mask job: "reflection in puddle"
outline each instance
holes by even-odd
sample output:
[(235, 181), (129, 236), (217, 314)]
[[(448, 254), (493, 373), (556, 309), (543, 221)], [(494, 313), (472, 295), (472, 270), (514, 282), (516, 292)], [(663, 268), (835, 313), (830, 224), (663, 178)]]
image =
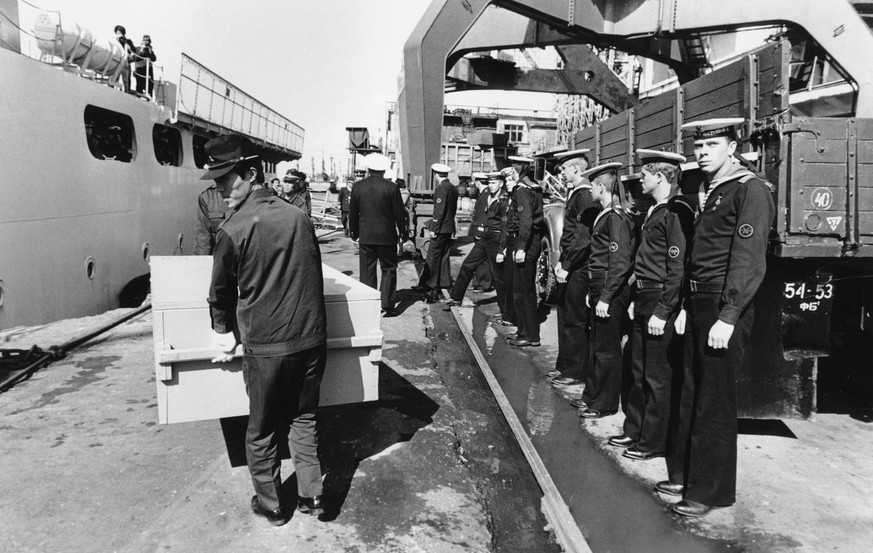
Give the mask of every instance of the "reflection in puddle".
[(543, 380), (533, 382), (529, 389), (527, 407), (527, 423), (531, 436), (544, 435), (550, 430), (554, 417), (554, 402), (556, 397), (548, 384)]

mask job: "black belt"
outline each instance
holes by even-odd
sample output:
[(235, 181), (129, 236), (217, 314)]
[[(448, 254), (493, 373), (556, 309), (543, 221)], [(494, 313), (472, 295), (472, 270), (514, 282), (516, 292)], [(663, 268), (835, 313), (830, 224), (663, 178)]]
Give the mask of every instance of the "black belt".
[(689, 287), (690, 291), (700, 293), (721, 293), (724, 289), (724, 281), (706, 282), (702, 282), (694, 280), (689, 280)]
[(663, 290), (665, 287), (664, 283), (655, 281), (651, 281), (638, 279), (635, 285), (637, 289), (642, 290)]
[(491, 229), (481, 226), (480, 226), (475, 229), (479, 232), (484, 233), (497, 234), (501, 233), (499, 229)]

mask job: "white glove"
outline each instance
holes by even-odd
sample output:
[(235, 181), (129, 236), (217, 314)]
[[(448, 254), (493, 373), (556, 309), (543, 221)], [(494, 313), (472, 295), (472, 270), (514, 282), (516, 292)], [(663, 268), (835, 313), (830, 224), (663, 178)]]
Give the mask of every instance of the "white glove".
[(212, 363), (220, 363), (229, 362), (233, 357), (238, 343), (233, 332), (223, 334), (221, 333), (213, 332), (211, 344), (213, 348), (218, 349), (221, 353), (212, 359)]
[(519, 264), (524, 263), (525, 259), (525, 254), (524, 250), (517, 250), (514, 254), (514, 261)]
[(555, 266), (555, 273), (558, 283), (565, 283), (566, 279), (569, 274), (568, 271), (564, 271), (560, 262)]

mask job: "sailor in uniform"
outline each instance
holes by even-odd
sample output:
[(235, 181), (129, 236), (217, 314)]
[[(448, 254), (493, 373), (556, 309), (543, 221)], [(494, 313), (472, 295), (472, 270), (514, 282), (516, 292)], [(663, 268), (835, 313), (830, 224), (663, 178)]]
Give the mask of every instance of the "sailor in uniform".
[(671, 507), (674, 513), (690, 517), (703, 516), (713, 508), (733, 505), (736, 497), (737, 433), (736, 383), (738, 370), (742, 364), (754, 316), (752, 301), (765, 275), (768, 238), (775, 215), (774, 203), (769, 185), (743, 166), (737, 156), (737, 127), (743, 119), (714, 119), (683, 124), (682, 129), (693, 133), (695, 157), (708, 185), (694, 228), (687, 274), (688, 288), (686, 301), (687, 321), (679, 317), (676, 331), (685, 331), (685, 369), (680, 402), (678, 435), (671, 442), (667, 453), (668, 481), (657, 483), (656, 490), (662, 493), (682, 496), (683, 500)]
[(589, 311), (586, 300), (589, 290), (588, 268), (590, 253), (591, 228), (601, 206), (591, 197), (591, 183), (581, 175), (590, 168), (586, 154), (590, 149), (578, 149), (554, 155), (560, 163), (560, 172), (569, 190), (565, 205), (559, 259), (555, 272), (559, 284), (557, 308), (558, 326), (558, 354), (551, 383), (568, 391), (582, 385), (582, 375), (586, 372), (589, 354)]
[(640, 243), (635, 256), (633, 287), (633, 324), (630, 342), (632, 382), (624, 410), (625, 416), (622, 435), (609, 437), (608, 444), (618, 447), (629, 447), (622, 455), (635, 460), (647, 460), (664, 456), (671, 405), (671, 388), (674, 373), (680, 373), (682, 365), (682, 340), (674, 334), (674, 321), (680, 309), (686, 257), (686, 244), (694, 218), (694, 210), (678, 191), (679, 166), (687, 160), (680, 154), (639, 148), (636, 152), (642, 166), (642, 192), (656, 202), (649, 209), (641, 228)]
[(450, 256), (452, 237), (455, 232), (455, 217), (457, 209), (458, 193), (456, 188), (449, 179), (448, 175), (451, 170), (449, 166), (437, 163), (431, 166), (438, 183), (434, 191), (434, 202), (433, 215), (430, 225), (430, 241), (425, 266), (419, 281), (418, 288), (424, 290), (427, 303), (433, 303), (439, 300), (439, 289), (451, 289)]
[(543, 190), (531, 177), (533, 159), (519, 156), (508, 156), (513, 165), (513, 175), (518, 181), (513, 193), (514, 203), (509, 215), (508, 228), (515, 230), (515, 236), (508, 236), (512, 241), (512, 248), (503, 254), (512, 258), (508, 261), (512, 267), (512, 299), (514, 303), (518, 332), (507, 337), (507, 343), (516, 347), (540, 347), (540, 324), (537, 312), (536, 272), (537, 264), (542, 247), (541, 240), (546, 228), (543, 215)]
[(381, 154), (373, 153), (364, 157), (364, 163), (370, 173), (368, 177), (354, 184), (351, 193), (349, 211), (349, 236), (359, 242), (359, 274), (360, 282), (373, 288), (377, 288), (376, 263), (378, 259), (381, 273), (381, 306), (383, 315), (391, 317), (395, 315), (395, 299), (398, 257), (398, 237), (407, 237), (406, 219), (400, 192), (394, 183), (383, 176), (391, 163), (390, 159)]
[(500, 312), (504, 313), (506, 298), (502, 276), (497, 266), (496, 257), (498, 252), (500, 235), (508, 205), (508, 195), (505, 191), (505, 178), (500, 172), (480, 175), (488, 180), (487, 194), (480, 194), (474, 207), (471, 230), (475, 240), (473, 247), (461, 265), (447, 304), (452, 305), (461, 303), (467, 288), (477, 268), (484, 263), (491, 265), (492, 282), (497, 292), (497, 301)]
[(610, 162), (590, 169), (582, 174), (592, 183), (592, 199), (603, 207), (592, 225), (588, 304), (594, 312), (591, 324), (591, 340), (592, 362), (584, 378), (585, 387), (582, 399), (570, 402), (579, 408), (579, 416), (583, 419), (597, 419), (617, 412), (620, 397), (623, 371), (622, 336), (622, 324), (626, 316), (630, 293), (628, 279), (631, 274), (634, 244), (633, 233), (633, 223), (622, 202), (626, 198), (617, 171), (623, 164), (616, 162)]

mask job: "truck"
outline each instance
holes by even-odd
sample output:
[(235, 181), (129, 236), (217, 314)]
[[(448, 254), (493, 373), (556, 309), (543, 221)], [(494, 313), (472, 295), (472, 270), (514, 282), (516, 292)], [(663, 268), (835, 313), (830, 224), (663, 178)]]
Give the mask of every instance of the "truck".
[[(683, 122), (716, 117), (743, 117), (746, 122), (740, 132), (742, 154), (771, 185), (777, 213), (770, 232), (767, 275), (755, 299), (756, 318), (751, 347), (738, 382), (740, 416), (754, 418), (811, 418), (817, 410), (819, 367), (826, 367), (828, 377), (869, 395), (873, 258), (873, 69), (861, 55), (873, 45), (868, 16), (872, 2), (840, 0), (826, 4), (809, 0), (735, 1), (728, 10), (714, 0), (583, 0), (465, 1), (435, 0), (404, 48), (404, 83), (399, 99), (402, 143), (407, 172), (420, 175), (438, 153), (438, 134), (431, 127), (441, 108), (445, 74), (464, 75), (465, 54), (504, 48), (553, 47), (566, 59), (563, 68), (551, 72), (477, 63), (476, 71), (467, 74), (478, 86), (588, 95), (606, 107), (612, 115), (574, 134), (567, 149), (590, 148), (592, 163), (623, 162), (623, 179), (632, 184), (641, 170), (633, 154), (638, 147), (679, 152), (693, 160), (693, 142), (679, 131)], [(629, 89), (596, 55), (597, 49), (615, 48), (669, 68), (675, 82), (646, 97), (636, 88)], [(714, 70), (711, 46), (719, 36), (737, 37), (746, 28), (769, 29), (769, 36), (759, 47)], [(560, 202), (547, 209), (551, 227), (541, 265), (544, 279), (556, 261)], [(694, 200), (704, 176), (691, 162), (683, 171), (682, 190)]]

